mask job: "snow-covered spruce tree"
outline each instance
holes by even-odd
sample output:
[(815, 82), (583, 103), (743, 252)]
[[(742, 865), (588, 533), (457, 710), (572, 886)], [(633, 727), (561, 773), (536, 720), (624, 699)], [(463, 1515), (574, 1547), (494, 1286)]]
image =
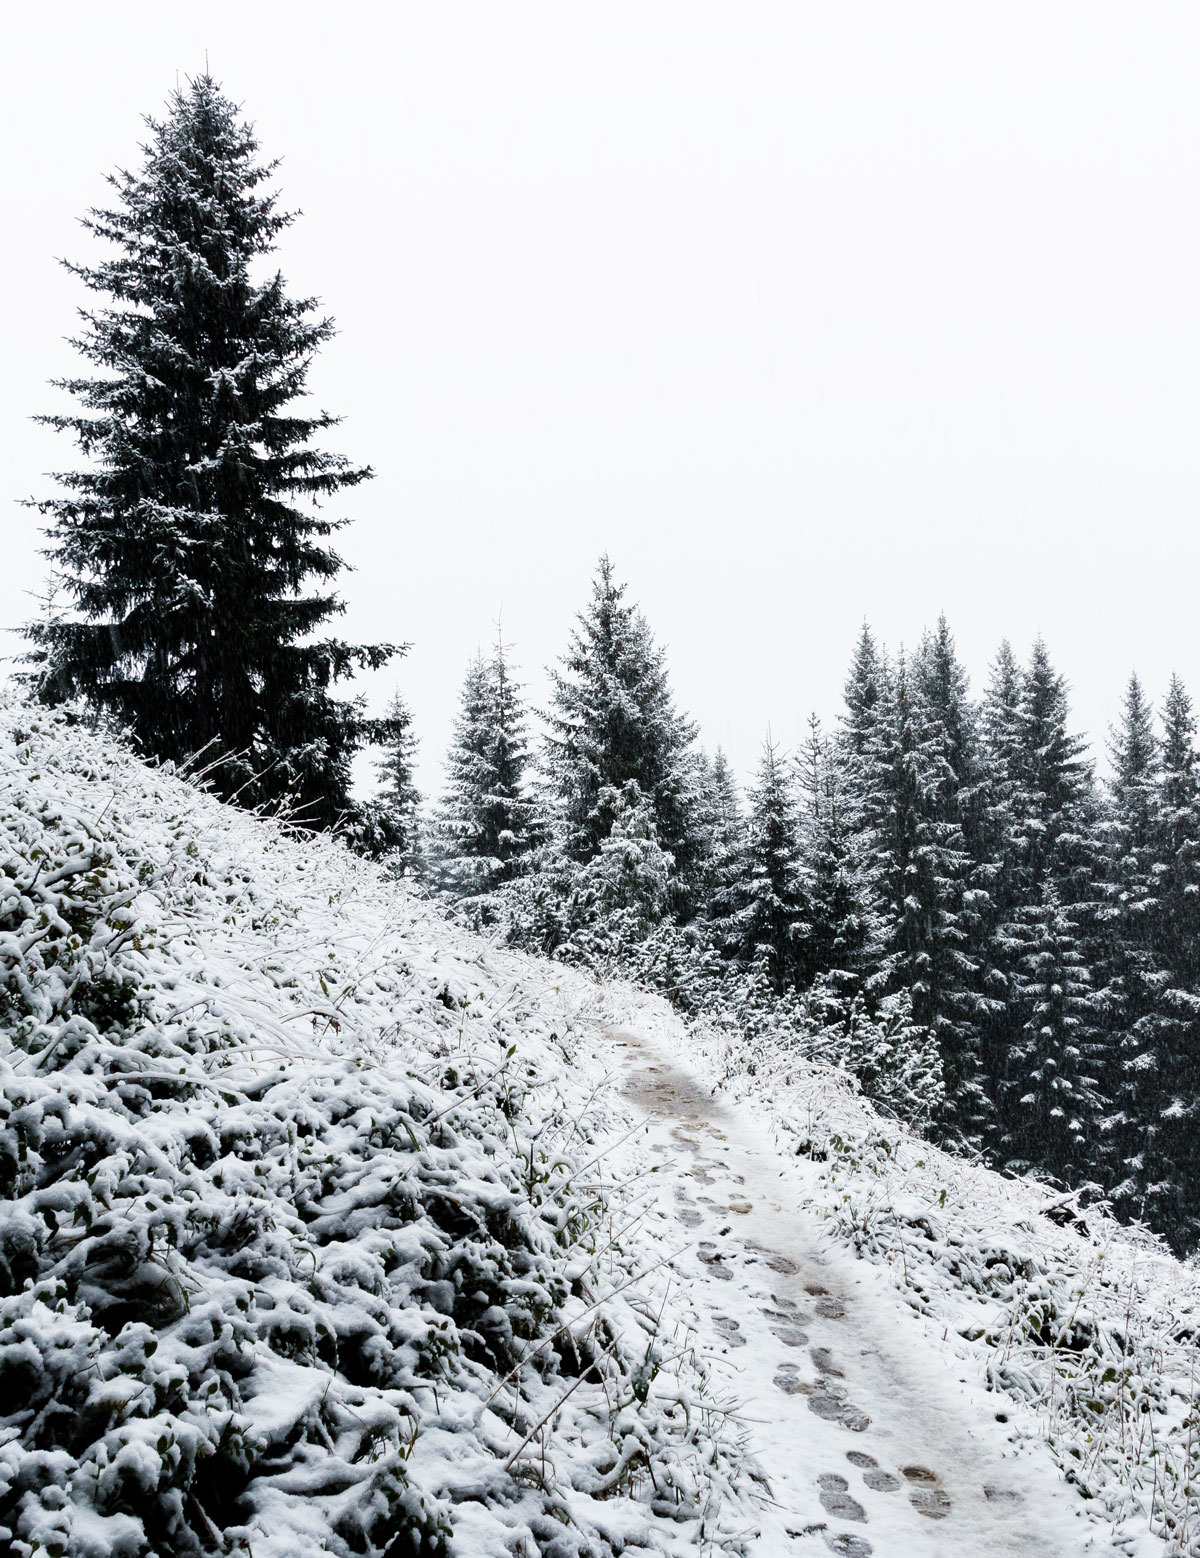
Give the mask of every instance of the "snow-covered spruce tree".
[[(1121, 1086), (1118, 1095), (1123, 1175), (1113, 1196), (1119, 1210), (1145, 1219), (1182, 1254), (1194, 1250), (1200, 1240), (1200, 781), (1195, 754), (1195, 724), (1190, 697), (1177, 677), (1172, 677), (1163, 712), (1163, 735), (1157, 746), (1146, 873), (1138, 872), (1135, 922), (1143, 999), (1136, 1030), (1120, 1048), (1114, 1044), (1113, 1068)], [(1138, 795), (1131, 822), (1141, 822), (1144, 798)]]
[[(947, 1092), (941, 1127), (951, 1137), (974, 1143), (980, 1139), (991, 1111), (981, 1065), (982, 1025), (987, 1005), (978, 980), (990, 897), (979, 873), (986, 806), (976, 712), (969, 698), (967, 676), (957, 657), (954, 640), (943, 614), (934, 632), (924, 634), (911, 666), (913, 737), (908, 762), (911, 773), (911, 801), (918, 813), (900, 945), (913, 976), (914, 1014), (918, 1022), (929, 1025), (937, 1038)], [(920, 907), (913, 913), (914, 888)]]
[(851, 1008), (870, 1009), (885, 990), (890, 969), (886, 930), (860, 849), (861, 840), (852, 827), (850, 807), (837, 751), (823, 731), (814, 713), (796, 765), (800, 798), (800, 862), (806, 883), (808, 932), (805, 942), (806, 981), (814, 985), (825, 1006), (825, 1020), (849, 1015)]
[(439, 884), (451, 897), (472, 898), (491, 893), (515, 876), (535, 839), (535, 807), (528, 793), (526, 776), (529, 760), (525, 709), (502, 638), (498, 638), (490, 661), (477, 654), (468, 667), (447, 761), (448, 785), (435, 823)]
[[(624, 600), (625, 585), (617, 584), (609, 558), (601, 557), (588, 606), (579, 615), (569, 648), (559, 668), (552, 669), (546, 759), (547, 791), (563, 853), (579, 865), (594, 859), (612, 830), (617, 811), (631, 806), (631, 783), (647, 803), (657, 843), (671, 859), (676, 881), (688, 878), (697, 852), (692, 817), (695, 780), (693, 750), (696, 728), (676, 710), (667, 679), (665, 657), (640, 610)], [(693, 908), (673, 892), (675, 911), (687, 915)]]
[(726, 951), (726, 923), (732, 910), (737, 886), (744, 872), (745, 823), (736, 781), (723, 751), (719, 748), (710, 762), (704, 753), (698, 754), (698, 780), (694, 818), (697, 852), (694, 891), (698, 914), (710, 944)]
[(1096, 800), (1092, 770), (1086, 758), (1086, 742), (1069, 731), (1069, 706), (1066, 681), (1052, 666), (1046, 646), (1040, 638), (1035, 641), (1023, 683), (1020, 711), (1020, 748), (1018, 758), (1020, 785), (1018, 836), (1022, 876), (1020, 902), (1038, 903), (1042, 882), (1052, 881), (1063, 904), (1094, 901), (1098, 848), (1095, 832)]
[(873, 821), (867, 840), (878, 872), (893, 968), (893, 986), (911, 993), (914, 1027), (931, 1031), (942, 1060), (946, 1101), (938, 1130), (947, 1139), (973, 1143), (978, 1135), (987, 1109), (979, 1083), (972, 1024), (974, 967), (963, 943), (962, 896), (969, 863), (953, 802), (955, 780), (944, 727), (923, 707), (913, 664), (902, 655), (897, 658), (889, 697), (881, 703), (872, 769), (875, 795), (860, 790), (860, 806)]
[(1195, 746), (1195, 720), (1190, 697), (1177, 677), (1172, 676), (1163, 712), (1155, 857), (1156, 927), (1154, 942), (1160, 965), (1171, 974), (1160, 1003), (1163, 1019), (1155, 1042), (1157, 1094), (1147, 1122), (1154, 1124), (1146, 1175), (1147, 1215), (1179, 1251), (1193, 1252), (1200, 1246), (1200, 777)]
[(1093, 976), (1097, 989), (1104, 990), (1109, 1045), (1103, 1087), (1113, 1106), (1105, 1146), (1113, 1145), (1112, 1162), (1096, 1165), (1120, 1202), (1131, 1191), (1136, 1202), (1145, 1129), (1154, 1125), (1142, 1115), (1157, 1102), (1145, 1093), (1155, 1067), (1162, 991), (1172, 981), (1160, 966), (1154, 942), (1157, 922), (1155, 855), (1159, 793), (1157, 780), (1158, 752), (1151, 706), (1135, 673), (1127, 685), (1119, 722), (1109, 735), (1108, 805), (1099, 831), (1104, 843), (1104, 867), (1095, 919), (1097, 930)]
[(577, 891), (586, 900), (591, 913), (576, 918), (592, 921), (587, 933), (608, 941), (612, 955), (619, 958), (628, 946), (641, 939), (667, 916), (671, 861), (658, 843), (652, 805), (631, 780), (622, 794), (605, 797), (604, 804), (613, 821), (596, 854), (583, 866)]
[(298, 503), (329, 497), (372, 474), (313, 444), (337, 419), (299, 406), (315, 350), (334, 333), (332, 321), (314, 314), (315, 300), (289, 298), (281, 274), (255, 275), (291, 218), (265, 189), (276, 165), (260, 163), (253, 131), (207, 74), (171, 95), (165, 120), (153, 121), (141, 171), (113, 174), (114, 208), (92, 210), (83, 225), (116, 252), (95, 264), (67, 266), (104, 304), (85, 312), (76, 347), (99, 374), (60, 381), (82, 409), (40, 419), (76, 437), (87, 467), (57, 477), (66, 494), (42, 500), (61, 605), (29, 628), (39, 690), (50, 702), (79, 695), (130, 728), (145, 753), (178, 762), (201, 750), (219, 793), (251, 806), (285, 800), (311, 824), (328, 825), (347, 809), (351, 756), (360, 745), (395, 734), (385, 722), (366, 719), (361, 701), (335, 699), (329, 689), (359, 667), (377, 668), (397, 652), (391, 645), (357, 646), (315, 634), (343, 605), (323, 589), (346, 565), (324, 541), (339, 524)]
[(1096, 1139), (1105, 1107), (1100, 1078), (1104, 1052), (1100, 999), (1094, 991), (1075, 925), (1059, 902), (1054, 884), (1045, 883), (1042, 904), (1027, 907), (1020, 915), (1022, 949), (1018, 958), (1013, 1002), (1022, 1020), (1010, 1043), (1005, 1087), (1010, 1096), (1006, 1145), (1010, 1162), (1020, 1170), (1045, 1169), (1076, 1186), (1091, 1178), (1097, 1159)]
[[(1085, 757), (1085, 742), (1069, 732), (1069, 707), (1065, 680), (1053, 667), (1044, 642), (1038, 638), (1022, 678), (1016, 730), (1015, 779), (1008, 818), (1005, 871), (1013, 906), (1011, 917), (995, 927), (992, 938), (992, 964), (1005, 970), (1010, 981), (1001, 1043), (995, 1056), (1002, 1131), (1010, 1141), (1027, 1135), (1028, 1097), (1048, 1082), (1044, 1072), (1032, 1084), (1020, 1085), (1020, 1060), (1010, 1052), (1027, 1020), (1027, 1005), (1018, 994), (1028, 953), (1029, 917), (1049, 901), (1068, 918), (1098, 1012), (1105, 1004), (1104, 986), (1093, 979), (1093, 962), (1100, 958), (1100, 929), (1097, 916), (1104, 872), (1103, 847), (1097, 829), (1097, 805), (1091, 769)], [(1038, 1107), (1052, 1108), (1052, 1100), (1042, 1099)]]
[(388, 704), (386, 720), (391, 733), (384, 742), (382, 755), (374, 764), (381, 786), (371, 801), (357, 807), (351, 838), (367, 854), (386, 861), (397, 874), (417, 876), (424, 874), (424, 859), (421, 835), (421, 796), (415, 783), (414, 772), (417, 742), (408, 705), (397, 689)]
[(853, 809), (853, 821), (882, 873), (884, 846), (882, 837), (889, 808), (889, 775), (894, 760), (890, 748), (894, 694), (891, 665), (869, 626), (864, 621), (844, 691), (845, 707), (836, 739), (845, 776), (847, 799)]
[(848, 818), (863, 871), (864, 887), (883, 928), (885, 948), (890, 946), (894, 933), (894, 910), (889, 892), (889, 831), (892, 821), (892, 792), (896, 760), (895, 691), (891, 664), (884, 648), (878, 645), (870, 627), (864, 621), (844, 690), (845, 706), (834, 741)]
[(729, 930), (739, 962), (746, 968), (762, 967), (771, 989), (778, 995), (801, 987), (805, 966), (805, 943), (809, 931), (796, 802), (789, 767), (768, 734), (754, 787), (750, 790), (743, 876), (736, 889)]
[(981, 1060), (990, 1096), (995, 1103), (1004, 1071), (1012, 1022), (1015, 966), (1020, 946), (1005, 932), (1030, 886), (1025, 858), (1026, 813), (1022, 707), (1025, 677), (1007, 638), (1000, 643), (983, 698), (980, 716), (981, 763), (984, 777), (979, 856), (975, 864), (975, 880), (988, 894), (981, 940), (979, 984), (984, 1003), (981, 1024)]

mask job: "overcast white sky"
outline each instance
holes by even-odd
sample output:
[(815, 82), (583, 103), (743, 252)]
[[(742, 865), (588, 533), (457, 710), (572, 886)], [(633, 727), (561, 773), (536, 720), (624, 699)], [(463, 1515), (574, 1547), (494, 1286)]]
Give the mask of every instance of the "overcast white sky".
[[(977, 687), (1002, 634), (1023, 651), (1039, 629), (1072, 683), (1079, 728), (1102, 735), (1134, 665), (1157, 700), (1173, 667), (1200, 697), (1197, 590), (1200, 376), (1200, 8), (1190, 3), (724, 3), (494, 3), (95, 5), (21, 6), (6, 20), (4, 329), (0, 498), (47, 493), (43, 472), (73, 463), (69, 443), (25, 419), (58, 403), (44, 381), (77, 365), (65, 342), (82, 289), (54, 260), (86, 253), (76, 219), (105, 196), (104, 173), (139, 162), (140, 117), (205, 62), (256, 123), (287, 205), (303, 209), (277, 256), (294, 292), (316, 292), (341, 328), (311, 376), (320, 404), (347, 418), (333, 446), (376, 467), (377, 480), (344, 496), (348, 637), (411, 639), (412, 653), (369, 690), (378, 704), (397, 681), (415, 710), (425, 788), (435, 788), (464, 664), (500, 612), (536, 700), (605, 547), (668, 649), (678, 699), (745, 774), (767, 728), (791, 746), (812, 706), (832, 720), (860, 620), (895, 645), (946, 611)], [(44, 574), (34, 513), (12, 506), (3, 517), (0, 626), (26, 620)]]

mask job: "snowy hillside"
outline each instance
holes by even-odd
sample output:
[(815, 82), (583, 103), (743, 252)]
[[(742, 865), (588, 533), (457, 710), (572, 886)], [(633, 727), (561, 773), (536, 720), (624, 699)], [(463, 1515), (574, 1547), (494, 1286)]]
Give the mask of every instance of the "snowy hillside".
[(52, 716), (7, 706), (0, 735), (0, 961), (4, 1018), (0, 1127), (0, 1547), (21, 1555), (385, 1553), (689, 1553), (729, 1535), (721, 1496), (732, 1465), (689, 1353), (667, 1361), (607, 1186), (583, 1097), (570, 1083), (574, 1038), (554, 973), (469, 943), (334, 843), (292, 838), (105, 747)]
[(464, 933), (341, 847), (246, 817), (55, 716), (10, 702), (0, 708), (0, 1544), (23, 1558), (158, 1554), (582, 1555), (702, 1553), (900, 1555), (1200, 1551), (1195, 1365), (1200, 1283), (1155, 1245), (1038, 1188), (944, 1156), (877, 1117), (839, 1074), (688, 1028), (659, 1000), (494, 947)]

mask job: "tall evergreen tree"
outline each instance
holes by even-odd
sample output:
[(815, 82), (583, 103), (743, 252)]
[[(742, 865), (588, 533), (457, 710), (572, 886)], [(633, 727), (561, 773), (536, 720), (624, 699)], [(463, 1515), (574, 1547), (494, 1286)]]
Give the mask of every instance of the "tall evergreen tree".
[(1179, 986), (1200, 991), (1200, 770), (1195, 747), (1196, 725), (1191, 699), (1178, 677), (1172, 677), (1162, 713), (1163, 733), (1159, 750), (1159, 794), (1156, 818), (1155, 871), (1155, 894), (1158, 906), (1156, 938)]
[(331, 496), (371, 475), (313, 444), (337, 419), (297, 407), (315, 351), (333, 332), (332, 320), (314, 315), (314, 300), (289, 298), (279, 273), (256, 279), (256, 267), (292, 219), (264, 188), (276, 167), (259, 162), (254, 134), (206, 74), (171, 96), (164, 121), (152, 121), (142, 169), (111, 176), (115, 206), (91, 211), (83, 226), (116, 251), (96, 265), (67, 268), (106, 303), (82, 314), (83, 331), (74, 345), (99, 374), (60, 381), (82, 409), (40, 420), (74, 435), (89, 465), (57, 478), (66, 494), (42, 500), (58, 585), (71, 603), (29, 628), (42, 695), (53, 700), (79, 694), (125, 723), (148, 754), (180, 761), (204, 747), (218, 791), (250, 805), (286, 799), (313, 823), (328, 824), (347, 808), (351, 755), (360, 744), (396, 735), (386, 722), (367, 720), (360, 700), (335, 700), (329, 689), (359, 667), (379, 667), (397, 651), (389, 645), (359, 646), (315, 635), (343, 605), (323, 589), (345, 565), (324, 541), (339, 524), (298, 503)]
[(1139, 1135), (1144, 1078), (1154, 1067), (1158, 1043), (1160, 992), (1169, 979), (1160, 968), (1154, 943), (1157, 922), (1155, 853), (1158, 840), (1158, 754), (1151, 706), (1135, 673), (1128, 682), (1118, 725), (1110, 734), (1109, 751), (1112, 770), (1108, 786), (1110, 803), (1102, 831), (1106, 847), (1106, 867), (1096, 919), (1098, 933), (1093, 974), (1098, 986), (1105, 990), (1110, 1039), (1110, 1069), (1104, 1084), (1117, 1110), (1113, 1124)]
[(1062, 903), (1092, 902), (1095, 885), (1095, 798), (1091, 768), (1086, 758), (1086, 741), (1070, 733), (1068, 692), (1065, 679), (1053, 669), (1044, 640), (1037, 638), (1023, 682), (1020, 710), (1020, 746), (1018, 758), (1021, 797), (1018, 839), (1022, 867), (1021, 902), (1038, 903), (1043, 882), (1052, 881)]
[(987, 1110), (979, 1073), (975, 1015), (974, 974), (963, 918), (963, 888), (970, 868), (958, 806), (958, 784), (952, 760), (954, 749), (948, 720), (935, 703), (926, 701), (921, 653), (911, 667), (902, 657), (896, 674), (888, 858), (888, 875), (897, 975), (911, 992), (914, 1023), (932, 1032), (941, 1058), (946, 1095), (940, 1132), (953, 1139), (973, 1142), (980, 1136)]
[(889, 690), (889, 670), (885, 656), (880, 649), (869, 625), (864, 621), (856, 646), (851, 668), (845, 687), (845, 710), (841, 730), (841, 743), (851, 755), (860, 759), (871, 753)]
[(696, 728), (677, 712), (668, 684), (664, 650), (656, 645), (643, 613), (624, 599), (625, 586), (617, 583), (607, 555), (600, 560), (589, 604), (578, 618), (578, 625), (560, 668), (551, 671), (552, 693), (547, 746), (548, 785), (567, 856), (582, 865), (597, 856), (617, 816), (639, 811), (637, 796), (647, 802), (656, 842), (671, 858), (677, 879), (686, 880), (697, 855), (692, 813), (696, 784), (692, 748)]
[(708, 927), (710, 940), (722, 950), (728, 950), (727, 922), (733, 907), (735, 893), (744, 867), (745, 823), (737, 785), (724, 753), (719, 747), (711, 762), (700, 752), (697, 766), (698, 780), (693, 815), (693, 833), (696, 840), (696, 862), (692, 892), (699, 916)]
[(883, 928), (889, 945), (895, 935), (895, 904), (890, 888), (890, 833), (893, 823), (893, 794), (897, 757), (897, 730), (893, 669), (883, 648), (879, 646), (868, 624), (863, 623), (844, 691), (845, 705), (836, 740), (845, 801), (870, 907)]
[(380, 781), (379, 789), (371, 801), (356, 807), (351, 835), (365, 853), (387, 861), (398, 874), (421, 875), (424, 869), (420, 816), (421, 800), (414, 774), (417, 742), (408, 705), (397, 689), (388, 704), (386, 719), (389, 735), (374, 766)]
[[(1111, 791), (1115, 814), (1121, 829), (1121, 848), (1135, 858), (1144, 857), (1151, 845), (1157, 807), (1158, 744), (1154, 730), (1153, 711), (1135, 672), (1127, 684), (1119, 725), (1111, 735), (1109, 748), (1112, 767)], [(1138, 878), (1145, 876), (1142, 867), (1133, 865)]]
[(973, 872), (974, 880), (987, 894), (979, 946), (980, 968), (978, 983), (983, 1003), (981, 1022), (981, 1063), (986, 1085), (994, 1105), (1000, 1100), (1001, 1080), (1007, 1073), (1009, 1041), (1017, 1020), (1015, 998), (1017, 962), (1025, 947), (1010, 931), (1029, 886), (1026, 853), (1028, 798), (1025, 793), (1026, 771), (1023, 716), (1024, 674), (1007, 639), (1001, 642), (983, 698), (980, 715), (981, 760), (983, 787), (978, 853)]
[(469, 665), (462, 689), (461, 705), (447, 762), (448, 786), (438, 817), (439, 851), (445, 884), (453, 894), (472, 896), (493, 891), (514, 876), (534, 843), (534, 805), (527, 792), (526, 773), (529, 759), (525, 710), (502, 637), (498, 637), (490, 661), (478, 655)]
[[(1041, 1067), (1031, 1082), (1023, 1074), (1030, 1052), (1024, 1026), (1029, 1022), (1030, 926), (1035, 923), (1063, 949), (1070, 942), (1087, 977), (1089, 1022), (1095, 1025), (1110, 999), (1100, 965), (1103, 961), (1103, 933), (1099, 910), (1103, 892), (1104, 862), (1093, 779), (1084, 741), (1070, 732), (1066, 681), (1053, 667), (1045, 643), (1038, 638), (1022, 678), (1016, 725), (1016, 748), (1005, 758), (1012, 763), (1013, 782), (1006, 804), (1002, 871), (1011, 911), (992, 933), (993, 962), (1008, 977), (1007, 997), (1000, 1042), (992, 1054), (1004, 1136), (1011, 1142), (1026, 1142), (1032, 1094), (1051, 1086), (1051, 1072)], [(1106, 1068), (1093, 1054), (1088, 1063), (1089, 1086), (1099, 1095), (1107, 1089)], [(1058, 1103), (1047, 1094), (1035, 1104), (1046, 1119)], [(1056, 1160), (1060, 1172), (1069, 1164), (1064, 1150)], [(1089, 1045), (1100, 1043), (1089, 1027)]]
[(776, 995), (800, 987), (805, 963), (804, 944), (808, 931), (796, 803), (788, 768), (769, 736), (764, 745), (756, 783), (749, 794), (750, 808), (746, 837), (744, 875), (737, 889), (730, 929), (740, 962), (749, 967), (760, 966)]
[(1124, 1180), (1118, 1202), (1162, 1232), (1180, 1253), (1194, 1249), (1200, 1236), (1200, 787), (1191, 699), (1177, 677), (1172, 677), (1163, 712), (1163, 733), (1158, 749), (1158, 768), (1143, 946), (1148, 947), (1154, 1003), (1141, 1019), (1136, 1046), (1130, 1046), (1130, 1064), (1123, 1069)]
[(1074, 1185), (1090, 1177), (1096, 1160), (1095, 1136), (1105, 1107), (1099, 1078), (1103, 1050), (1097, 1000), (1074, 923), (1058, 901), (1055, 885), (1046, 883), (1041, 904), (1030, 906), (1021, 913), (1021, 953), (1018, 960), (1014, 1007), (1021, 1020), (1009, 1049), (1006, 1085), (1012, 1096), (1007, 1113), (1009, 1158), (1020, 1168), (1045, 1168)]
[(800, 860), (806, 885), (808, 933), (804, 943), (805, 984), (817, 984), (831, 1006), (846, 1014), (860, 997), (875, 997), (885, 990), (890, 969), (886, 931), (855, 832), (838, 753), (813, 714), (797, 765), (800, 794)]

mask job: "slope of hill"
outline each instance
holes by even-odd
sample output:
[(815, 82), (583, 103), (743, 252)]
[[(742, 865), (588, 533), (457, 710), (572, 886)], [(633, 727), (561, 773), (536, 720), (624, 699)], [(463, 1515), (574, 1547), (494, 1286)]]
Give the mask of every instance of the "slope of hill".
[(8, 701), (0, 720), (0, 1547), (24, 1557), (210, 1554), (680, 1553), (731, 1545), (743, 1514), (725, 1494), (737, 1457), (703, 1400), (704, 1379), (690, 1354), (667, 1361), (593, 1142), (596, 1126), (569, 1079), (573, 1044), (554, 974), (471, 942), (334, 842), (301, 837), (228, 808), (59, 717)]
[(1198, 1551), (1196, 1362), (1200, 1283), (1156, 1244), (1041, 1188), (945, 1156), (874, 1114), (840, 1073), (685, 1025), (657, 998), (518, 955), (469, 936), (342, 847), (230, 809), (62, 717), (7, 700), (0, 714), (0, 1546), (26, 1558), (160, 1554), (572, 1555), (709, 1553), (899, 1555)]

